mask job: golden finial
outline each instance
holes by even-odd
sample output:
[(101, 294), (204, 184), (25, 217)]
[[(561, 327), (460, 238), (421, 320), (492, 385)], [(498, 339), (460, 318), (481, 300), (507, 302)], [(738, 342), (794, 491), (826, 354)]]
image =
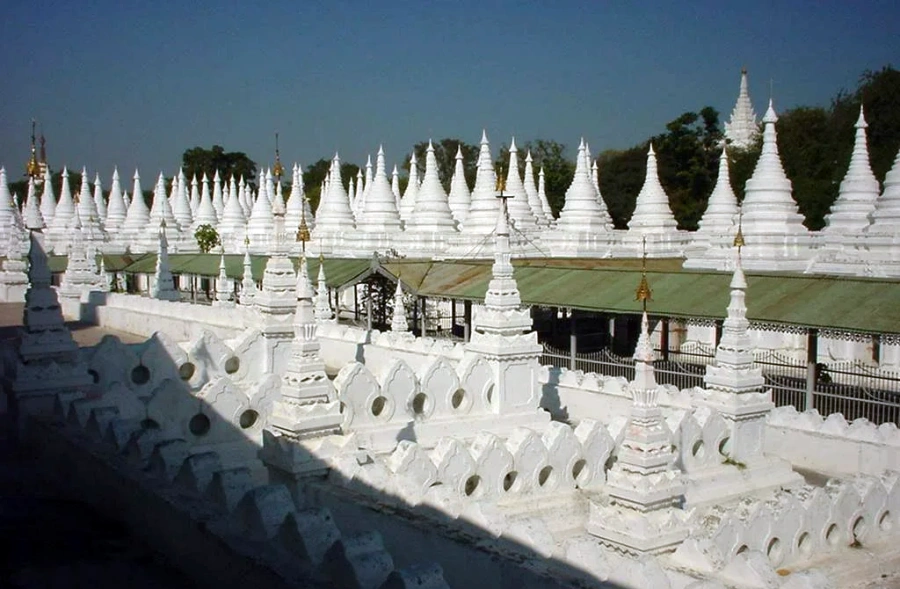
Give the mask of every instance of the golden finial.
[(741, 249), (745, 244), (744, 237), (742, 231), (742, 205), (739, 205), (739, 209), (738, 213), (739, 219), (738, 228), (734, 238), (733, 245), (738, 248), (738, 253), (740, 253)]
[(36, 154), (36, 144), (35, 129), (36, 121), (32, 118), (31, 149), (30, 157), (26, 167), (26, 176), (35, 179), (41, 175), (41, 168), (38, 162)]
[(497, 177), (496, 191), (502, 196), (503, 192), (505, 189), (505, 179), (503, 176), (503, 169), (501, 165)]
[(245, 246), (249, 248), (250, 242), (249, 236), (245, 236), (244, 243)]
[(311, 240), (311, 235), (308, 227), (306, 222), (305, 213), (305, 206), (301, 211), (301, 217), (298, 229), (296, 236), (296, 241), (301, 242), (304, 253), (305, 251), (305, 243)]
[(642, 240), (642, 247), (643, 251), (642, 260), (642, 276), (638, 287), (636, 291), (636, 300), (642, 302), (643, 311), (646, 311), (647, 301), (652, 300), (652, 291), (650, 288), (646, 273), (647, 252), (646, 251), (646, 236), (644, 236)]
[(284, 168), (280, 160), (279, 145), (278, 143), (279, 135), (276, 131), (275, 136), (275, 162), (272, 169), (272, 173), (279, 181), (284, 173)]

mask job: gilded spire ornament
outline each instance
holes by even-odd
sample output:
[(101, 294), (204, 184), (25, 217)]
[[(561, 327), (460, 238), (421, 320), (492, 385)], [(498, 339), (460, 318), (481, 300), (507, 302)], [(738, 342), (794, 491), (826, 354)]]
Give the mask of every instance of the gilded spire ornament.
[(35, 131), (36, 121), (32, 118), (31, 147), (31, 152), (29, 160), (26, 166), (26, 176), (35, 180), (37, 180), (41, 175), (41, 167), (37, 159), (36, 150), (36, 142)]
[(301, 216), (296, 237), (296, 241), (301, 242), (302, 254), (305, 258), (305, 250), (306, 242), (310, 241), (311, 235), (306, 221), (305, 212), (305, 206), (301, 210)]
[(740, 256), (741, 249), (745, 244), (744, 237), (742, 231), (742, 203), (738, 207), (738, 228), (734, 238), (733, 245), (738, 249), (738, 253)]
[(275, 160), (274, 164), (272, 168), (272, 173), (275, 178), (279, 184), (281, 179), (284, 173), (284, 168), (280, 160), (279, 143), (279, 135), (276, 131), (275, 136)]
[(643, 255), (642, 256), (642, 276), (638, 287), (636, 290), (636, 301), (640, 301), (642, 304), (643, 311), (646, 312), (647, 302), (652, 300), (652, 290), (651, 290), (647, 279), (646, 268), (647, 257), (646, 246), (646, 236), (644, 236), (642, 240)]

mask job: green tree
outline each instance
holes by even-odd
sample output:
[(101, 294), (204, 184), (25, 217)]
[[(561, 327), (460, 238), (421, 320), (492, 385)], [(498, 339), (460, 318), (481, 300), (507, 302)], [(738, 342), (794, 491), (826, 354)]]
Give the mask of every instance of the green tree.
[(214, 177), (216, 170), (226, 180), (233, 176), (237, 179), (243, 176), (246, 182), (256, 188), (257, 165), (243, 152), (225, 152), (223, 147), (214, 144), (209, 150), (198, 146), (189, 149), (184, 152), (182, 158), (182, 166), (185, 174), (188, 179), (196, 175), (199, 180), (205, 172), (210, 179)]
[(625, 150), (608, 150), (601, 153), (597, 159), (599, 172), (599, 182), (600, 190), (616, 228), (625, 229), (635, 207), (636, 197), (644, 181), (646, 164), (647, 142)]
[(194, 234), (195, 238), (202, 253), (209, 253), (210, 251), (221, 243), (218, 233), (215, 228), (208, 224), (198, 226)]

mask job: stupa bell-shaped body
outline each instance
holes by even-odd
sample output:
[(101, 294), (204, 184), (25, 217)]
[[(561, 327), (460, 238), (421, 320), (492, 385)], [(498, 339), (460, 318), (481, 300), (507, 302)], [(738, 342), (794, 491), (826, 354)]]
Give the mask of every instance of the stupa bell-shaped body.
[(172, 201), (173, 214), (179, 227), (184, 231), (189, 230), (193, 223), (193, 211), (197, 209), (192, 206), (192, 202), (196, 201), (199, 207), (199, 198), (197, 178), (193, 176), (191, 184), (191, 200), (189, 200), (185, 186), (183, 173), (180, 171), (177, 177), (177, 181), (173, 178)]
[(557, 221), (557, 230), (573, 233), (606, 231), (612, 228), (612, 222), (608, 212), (602, 202), (598, 202), (585, 155), (586, 147), (582, 139), (576, 160), (576, 168), (573, 180), (568, 189), (565, 196), (565, 203)]
[(826, 226), (822, 232), (832, 240), (841, 241), (848, 236), (857, 233), (869, 225), (879, 194), (880, 186), (871, 169), (867, 144), (866, 133), (867, 124), (861, 106), (858, 120), (855, 126), (856, 132), (854, 146), (848, 170), (841, 183), (838, 196), (825, 220)]
[(49, 167), (45, 167), (44, 174), (43, 190), (40, 205), (41, 213), (47, 227), (51, 225), (57, 204), (52, 184), (52, 176), (50, 172)]
[(376, 159), (376, 171), (374, 177), (369, 184), (357, 220), (357, 229), (366, 232), (392, 232), (399, 231), (401, 225), (399, 213), (385, 170), (385, 158), (383, 148), (379, 147)]
[(709, 198), (706, 209), (698, 224), (698, 229), (693, 236), (695, 243), (703, 242), (707, 244), (710, 240), (720, 236), (728, 238), (733, 235), (738, 212), (738, 203), (730, 182), (727, 150), (723, 148), (720, 158), (717, 182)]
[(892, 167), (885, 177), (883, 192), (876, 201), (874, 210), (871, 215), (872, 223), (866, 230), (867, 233), (874, 234), (896, 235), (900, 234), (900, 152), (899, 150)]
[(800, 237), (808, 237), (808, 232), (803, 225), (803, 218), (798, 211), (797, 203), (792, 199), (792, 184), (785, 174), (778, 152), (775, 125), (777, 118), (771, 102), (763, 120), (764, 126), (762, 152), (752, 175), (746, 184), (742, 223), (747, 245), (744, 251), (744, 261), (755, 258), (775, 259), (786, 257), (796, 257), (793, 253), (784, 249)]
[(105, 227), (110, 234), (114, 234), (118, 232), (122, 226), (127, 215), (127, 209), (123, 197), (119, 174), (116, 167), (113, 173), (106, 218)]
[[(156, 266), (154, 276), (150, 290), (150, 294), (151, 298), (170, 301), (180, 301), (180, 293), (175, 289), (174, 282), (170, 269), (168, 254), (168, 243), (166, 231), (167, 227), (167, 222), (163, 219), (160, 223), (158, 231), (158, 241)], [(164, 192), (161, 197), (165, 199)]]
[(509, 150), (509, 166), (507, 174), (504, 193), (510, 195), (508, 206), (510, 218), (516, 229), (523, 232), (532, 232), (538, 229), (537, 220), (529, 203), (525, 188), (520, 175), (518, 163), (518, 150), (513, 137)]
[(29, 177), (27, 194), (23, 217), (25, 227), (30, 230), (42, 230), (45, 225), (43, 218), (41, 214), (34, 182), (34, 178)]
[(628, 223), (628, 230), (646, 233), (662, 233), (675, 230), (677, 225), (669, 205), (669, 198), (659, 181), (656, 156), (652, 144), (648, 150), (646, 173), (644, 183), (637, 197), (634, 213)]
[(759, 136), (759, 128), (755, 112), (754, 112), (749, 94), (746, 69), (742, 69), (739, 95), (729, 121), (725, 123), (725, 136), (729, 143), (736, 148), (745, 149), (754, 145)]
[(406, 231), (443, 233), (455, 231), (455, 223), (448, 202), (448, 197), (443, 188), (438, 173), (436, 159), (432, 143), (430, 141), (426, 153), (426, 166), (423, 180), (417, 194), (414, 208), (410, 216), (406, 221)]
[(213, 181), (213, 192), (212, 203), (215, 210), (217, 219), (221, 219), (224, 213), (224, 197), (221, 177), (218, 170), (216, 170)]
[(477, 234), (487, 234), (492, 232), (495, 228), (497, 217), (500, 207), (497, 197), (497, 178), (494, 168), (486, 132), (483, 131), (477, 167), (475, 184), (471, 197), (470, 209), (462, 228), (462, 233)]
[(55, 212), (49, 230), (54, 245), (64, 243), (67, 228), (74, 214), (75, 206), (70, 187), (68, 170), (65, 167), (62, 172), (62, 180), (59, 200), (56, 206)]
[[(162, 222), (165, 221), (166, 233), (166, 239), (169, 235), (174, 236), (177, 242), (178, 234), (178, 223), (174, 216), (173, 211), (166, 196), (165, 183), (165, 179), (161, 171), (154, 190), (154, 196), (152, 205), (150, 211), (149, 223), (146, 225), (144, 237), (149, 249), (159, 242), (159, 228)], [(173, 179), (173, 185), (178, 184)]]
[(132, 197), (127, 210), (127, 214), (120, 231), (120, 242), (129, 247), (142, 236), (145, 229), (150, 222), (150, 212), (145, 202), (141, 186), (138, 170), (134, 171)]
[(401, 195), (399, 181), (399, 175), (396, 164), (393, 167), (392, 173), (391, 188), (395, 198), (396, 205), (399, 212), (400, 206)]
[(105, 224), (108, 213), (107, 204), (103, 196), (102, 186), (99, 174), (95, 174), (93, 197), (94, 203), (99, 217), (99, 221), (103, 224)]
[(209, 180), (204, 172), (202, 179), (202, 187), (199, 205), (196, 212), (196, 216), (194, 220), (194, 229), (202, 225), (209, 225), (216, 229), (218, 222), (216, 213), (209, 190)]
[(541, 208), (548, 223), (555, 224), (556, 220), (554, 216), (546, 194), (545, 183), (545, 173), (542, 165), (539, 171), (538, 189), (538, 193), (541, 203)]
[(417, 159), (414, 151), (410, 158), (410, 167), (409, 178), (406, 189), (402, 197), (399, 212), (402, 221), (408, 223), (416, 204), (416, 201), (419, 189), (419, 185)]
[[(292, 181), (290, 194), (286, 203), (285, 224), (289, 231), (299, 227), (304, 207), (304, 190), (301, 167), (295, 163), (292, 170)], [(306, 222), (309, 224), (309, 217)]]
[(218, 230), (224, 241), (232, 243), (235, 249), (242, 243), (246, 233), (246, 222), (239, 198), (235, 179), (232, 177), (229, 182), (229, 190), (230, 196), (226, 203), (222, 218), (219, 223)]
[(260, 180), (259, 195), (253, 204), (250, 216), (248, 220), (247, 231), (253, 245), (262, 248), (260, 251), (264, 251), (274, 240), (272, 239), (275, 228), (275, 221), (273, 213), (272, 202), (268, 193), (268, 185), (264, 177)]
[(315, 234), (332, 233), (339, 233), (345, 231), (352, 231), (354, 227), (354, 218), (350, 206), (348, 195), (341, 180), (340, 171), (340, 157), (335, 154), (330, 171), (328, 189), (324, 192), (315, 215), (316, 219)]
[(448, 198), (448, 202), (454, 219), (459, 223), (463, 223), (468, 215), (471, 199), (471, 195), (465, 177), (463, 155), (459, 145), (455, 158), (455, 166)]

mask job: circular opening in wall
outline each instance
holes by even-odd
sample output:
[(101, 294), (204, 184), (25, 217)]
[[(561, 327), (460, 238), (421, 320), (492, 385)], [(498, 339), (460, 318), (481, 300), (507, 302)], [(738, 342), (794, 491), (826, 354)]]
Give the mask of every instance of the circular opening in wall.
[(581, 482), (583, 479), (587, 478), (588, 473), (587, 470), (587, 462), (583, 459), (578, 459), (574, 464), (572, 470), (572, 476), (573, 480), (577, 483)]
[(693, 457), (698, 459), (702, 459), (705, 455), (705, 451), (704, 444), (702, 440), (697, 440), (693, 445), (691, 451)]
[(92, 382), (95, 384), (99, 383), (100, 379), (100, 375), (97, 371), (93, 369), (89, 369), (88, 372), (92, 379)]
[(451, 398), (451, 407), (454, 409), (459, 409), (462, 405), (465, 399), (465, 391), (462, 389), (457, 389), (454, 393)]
[(774, 566), (776, 566), (781, 563), (783, 556), (782, 544), (779, 538), (773, 537), (768, 543), (766, 552), (770, 563)]
[(833, 523), (828, 526), (825, 536), (825, 541), (831, 546), (837, 546), (839, 539), (839, 533), (838, 524)]
[(891, 515), (889, 510), (885, 510), (878, 519), (878, 526), (880, 530), (886, 532), (891, 530), (892, 526)]
[(345, 414), (347, 409), (347, 408), (346, 404), (342, 401), (339, 406), (339, 411), (341, 414)]
[(464, 489), (465, 495), (470, 497), (478, 491), (480, 484), (481, 480), (478, 475), (473, 475), (468, 478), (465, 483)]
[(203, 436), (207, 434), (211, 427), (211, 422), (208, 416), (201, 413), (198, 413), (191, 418), (189, 422), (189, 431), (196, 436)]
[(516, 482), (518, 475), (516, 471), (509, 471), (505, 476), (502, 483), (503, 489), (506, 492), (510, 491), (514, 486)]
[(146, 418), (140, 422), (141, 429), (146, 430), (156, 430), (160, 429), (159, 423), (150, 418)]
[(742, 545), (736, 550), (736, 555), (740, 555), (749, 552), (749, 549), (747, 545)]
[(179, 366), (178, 372), (181, 380), (186, 381), (191, 379), (195, 372), (195, 365), (191, 362), (185, 362)]
[(142, 385), (147, 383), (150, 379), (150, 372), (147, 366), (139, 365), (132, 369), (130, 376), (132, 382), (137, 385)]
[(248, 429), (254, 426), (257, 422), (259, 418), (259, 415), (257, 411), (249, 409), (241, 413), (239, 420), (239, 424), (242, 429)]
[(865, 537), (868, 531), (868, 525), (864, 517), (860, 516), (854, 520), (851, 528), (853, 537), (854, 544), (858, 546)]
[(812, 550), (812, 539), (809, 533), (803, 532), (800, 536), (798, 540), (797, 548), (800, 553), (805, 557), (811, 556)]
[(542, 487), (552, 481), (553, 471), (553, 467), (548, 465), (542, 468), (539, 473), (538, 480), (538, 484)]
[(419, 393), (414, 396), (412, 403), (412, 409), (414, 414), (419, 415), (423, 415), (426, 411), (428, 399), (427, 395), (423, 393)]
[(730, 437), (727, 436), (721, 440), (718, 446), (718, 450), (721, 455), (727, 457), (731, 456), (731, 442)]
[(377, 417), (381, 415), (386, 407), (387, 399), (382, 396), (377, 396), (373, 401), (371, 407), (371, 412), (373, 416)]
[(494, 391), (494, 384), (490, 384), (486, 392), (486, 398), (488, 405), (492, 404), (493, 395)]
[(226, 361), (224, 365), (224, 369), (227, 374), (233, 374), (237, 372), (240, 368), (240, 362), (239, 358), (235, 356), (230, 356)]

